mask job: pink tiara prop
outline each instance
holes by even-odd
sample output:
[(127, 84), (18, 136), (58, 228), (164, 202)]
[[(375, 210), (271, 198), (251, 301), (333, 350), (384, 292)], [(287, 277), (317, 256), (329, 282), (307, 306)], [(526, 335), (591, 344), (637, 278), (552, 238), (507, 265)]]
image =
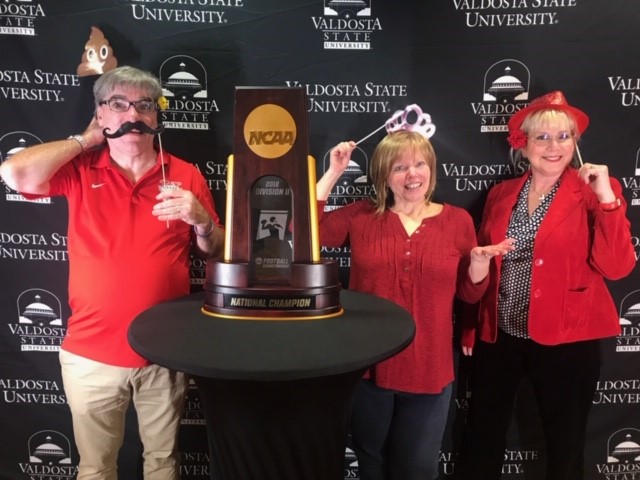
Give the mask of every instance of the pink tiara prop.
[(416, 132), (428, 139), (435, 133), (436, 128), (431, 119), (430, 115), (423, 112), (421, 108), (416, 104), (408, 105), (404, 110), (397, 110), (384, 124), (355, 143), (357, 145), (384, 128), (386, 129), (387, 133), (393, 133), (401, 130)]

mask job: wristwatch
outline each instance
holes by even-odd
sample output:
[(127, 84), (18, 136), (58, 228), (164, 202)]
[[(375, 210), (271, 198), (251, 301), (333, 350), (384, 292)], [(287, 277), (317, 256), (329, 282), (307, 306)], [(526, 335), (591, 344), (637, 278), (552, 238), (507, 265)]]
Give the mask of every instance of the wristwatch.
[(78, 134), (74, 134), (76, 135), (71, 135), (66, 139), (71, 139), (76, 141), (80, 145), (83, 153), (87, 146), (85, 138), (82, 135)]

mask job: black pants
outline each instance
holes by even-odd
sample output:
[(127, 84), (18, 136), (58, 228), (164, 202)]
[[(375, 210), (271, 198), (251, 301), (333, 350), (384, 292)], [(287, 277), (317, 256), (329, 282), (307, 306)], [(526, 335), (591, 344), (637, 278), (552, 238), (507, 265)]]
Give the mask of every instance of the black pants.
[(600, 341), (594, 340), (550, 346), (541, 345), (531, 340), (517, 338), (500, 331), (495, 345), (478, 341), (473, 353), (472, 390), (467, 428), (457, 469), (461, 479), (474, 479), (491, 480), (500, 478), (506, 444), (506, 434), (511, 422), (517, 392), (525, 375), (530, 379), (536, 396), (546, 442), (547, 468), (546, 480), (582, 480), (584, 464), (583, 454), (588, 417), (600, 372)]

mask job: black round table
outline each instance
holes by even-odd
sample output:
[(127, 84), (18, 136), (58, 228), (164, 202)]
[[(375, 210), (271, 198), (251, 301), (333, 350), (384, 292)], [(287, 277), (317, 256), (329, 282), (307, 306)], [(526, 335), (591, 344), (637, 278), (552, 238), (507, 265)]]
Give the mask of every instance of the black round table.
[(314, 320), (236, 320), (213, 317), (201, 312), (205, 293), (198, 293), (150, 308), (136, 318), (129, 329), (129, 342), (134, 350), (152, 362), (194, 376), (203, 405), (212, 459), (212, 479), (221, 480), (342, 480), (352, 398), (361, 376), (368, 367), (399, 352), (411, 342), (415, 333), (414, 321), (407, 311), (393, 303), (372, 295), (343, 290), (340, 296), (344, 314), (334, 318)]

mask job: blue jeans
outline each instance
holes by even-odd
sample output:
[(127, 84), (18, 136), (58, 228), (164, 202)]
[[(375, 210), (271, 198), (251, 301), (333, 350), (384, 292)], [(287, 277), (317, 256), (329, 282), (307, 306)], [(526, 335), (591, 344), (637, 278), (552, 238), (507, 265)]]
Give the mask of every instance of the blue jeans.
[(377, 386), (369, 380), (362, 380), (356, 391), (352, 413), (351, 430), (354, 450), (358, 459), (360, 480), (430, 480), (438, 477), (438, 457), (446, 425), (452, 389), (451, 383), (440, 394), (416, 394), (384, 389)]

